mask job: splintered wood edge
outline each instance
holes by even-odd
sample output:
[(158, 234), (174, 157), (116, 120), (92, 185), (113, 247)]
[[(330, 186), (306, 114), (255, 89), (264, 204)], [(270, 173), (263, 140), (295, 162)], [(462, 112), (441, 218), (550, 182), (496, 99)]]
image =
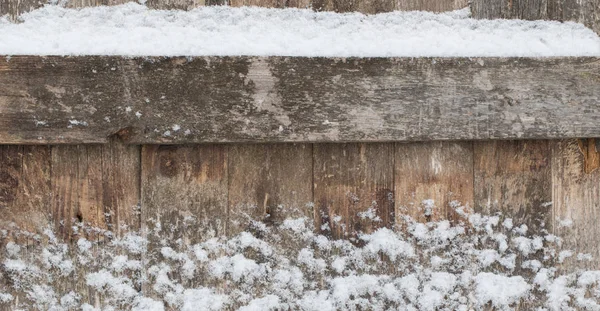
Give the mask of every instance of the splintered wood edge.
[(600, 58), (589, 57), (541, 58), (376, 58), (226, 57), (12, 56), (0, 56), (0, 144), (62, 144), (105, 143), (110, 136), (117, 135), (127, 143), (137, 144), (333, 142), (364, 142), (535, 139), (556, 139), (600, 136)]

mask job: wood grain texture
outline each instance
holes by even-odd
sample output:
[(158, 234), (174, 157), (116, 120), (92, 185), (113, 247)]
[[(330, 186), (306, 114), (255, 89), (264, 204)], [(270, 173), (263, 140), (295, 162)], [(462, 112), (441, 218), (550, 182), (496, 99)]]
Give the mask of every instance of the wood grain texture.
[(596, 0), (473, 0), (471, 5), (473, 17), (477, 18), (492, 19), (496, 18), (536, 20), (543, 19), (562, 21), (573, 21), (582, 23), (600, 34), (600, 2)]
[[(315, 222), (317, 230), (334, 238), (353, 238), (360, 232), (368, 233), (380, 227), (391, 227), (395, 224), (394, 207), (394, 145), (390, 143), (368, 144), (314, 144), (314, 178)], [(364, 213), (370, 210), (372, 217)]]
[(229, 0), (228, 5), (233, 7), (252, 6), (271, 8), (311, 8), (311, 0)]
[[(50, 203), (56, 231), (61, 233), (64, 238), (69, 239), (75, 234), (80, 234), (95, 239), (103, 237), (92, 232), (99, 230), (108, 230), (118, 235), (131, 229), (136, 231), (140, 229), (139, 210), (140, 184), (140, 159), (138, 146), (126, 146), (113, 137), (108, 145), (52, 146), (52, 168), (51, 181), (52, 199)], [(76, 224), (82, 224), (90, 230), (87, 232), (73, 232), (72, 226)]]
[[(455, 210), (459, 206), (463, 206), (466, 213), (473, 207), (473, 142), (426, 142), (424, 143), (397, 143), (395, 154), (395, 168), (396, 216), (406, 215), (419, 222), (424, 222), (446, 220), (459, 220)], [(424, 200), (433, 200), (433, 207), (424, 204)]]
[(228, 216), (228, 195), (227, 156), (226, 147), (222, 145), (181, 146), (183, 147), (168, 146), (147, 145), (142, 148), (142, 226), (154, 242), (161, 244), (160, 240), (169, 241), (175, 241), (181, 239), (187, 246), (217, 236), (225, 235)]
[(546, 58), (542, 59), (512, 58), (471, 59), (461, 58), (369, 58), (201, 57), (195, 58), (33, 57), (0, 58), (0, 143), (34, 144), (45, 143), (82, 143), (105, 142), (108, 136), (118, 132), (127, 143), (294, 142), (376, 142), (387, 141), (563, 138), (600, 136), (599, 82), (600, 60), (596, 58)]
[(42, 232), (52, 224), (49, 207), (50, 195), (50, 149), (45, 146), (0, 146), (0, 230), (12, 230), (28, 232), (34, 234)]
[(229, 203), (230, 227), (228, 231), (230, 235), (244, 231), (249, 219), (263, 221), (267, 224), (280, 224), (287, 218), (309, 217), (312, 221), (312, 209), (309, 204), (313, 202), (312, 183), (313, 174), (312, 163), (312, 144), (244, 144), (230, 146), (228, 155), (229, 163)]
[(552, 162), (550, 143), (546, 140), (536, 141), (512, 141), (474, 142), (474, 200), (476, 212), (491, 214), (501, 212), (503, 216), (513, 219), (515, 224), (526, 224), (529, 229), (528, 234), (540, 234), (545, 230), (552, 231)]
[[(553, 233), (563, 238), (563, 248), (574, 251), (574, 256), (568, 259), (561, 265), (562, 269), (569, 271), (580, 269), (600, 269), (600, 240), (600, 226), (597, 225), (600, 218), (600, 170), (586, 171), (586, 159), (590, 153), (598, 151), (582, 150), (581, 145), (588, 147), (588, 141), (573, 140), (552, 141), (552, 167), (553, 209), (552, 213)], [(594, 260), (588, 261), (578, 261), (576, 257), (578, 253), (593, 255)]]

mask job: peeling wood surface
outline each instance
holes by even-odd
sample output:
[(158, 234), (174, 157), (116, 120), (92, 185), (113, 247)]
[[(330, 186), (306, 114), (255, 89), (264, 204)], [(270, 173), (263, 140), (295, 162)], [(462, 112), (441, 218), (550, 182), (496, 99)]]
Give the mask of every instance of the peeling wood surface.
[[(579, 269), (600, 269), (600, 246), (600, 227), (597, 222), (600, 218), (600, 170), (594, 170), (586, 173), (586, 157), (580, 148), (580, 142), (574, 139), (553, 142), (551, 146), (552, 152), (553, 220), (553, 233), (563, 238), (563, 248), (572, 250), (575, 252), (573, 257), (566, 259), (561, 268), (568, 271)], [(577, 261), (578, 253), (591, 255), (596, 259), (591, 261)]]
[(108, 136), (117, 133), (128, 143), (162, 143), (166, 144), (232, 142), (374, 142), (388, 141), (565, 138), (599, 136), (600, 62), (599, 58), (493, 58), (489, 59), (445, 58), (366, 58), (204, 57), (190, 58), (52, 57), (0, 57), (0, 144), (105, 143)]
[[(473, 142), (429, 142), (425, 143), (396, 143), (395, 163), (396, 215), (407, 215), (420, 222), (448, 220), (457, 220), (456, 207), (463, 206), (465, 212), (469, 212), (473, 206)], [(433, 200), (432, 204), (426, 204), (425, 200)]]
[(600, 2), (596, 0), (473, 0), (471, 5), (473, 17), (478, 18), (490, 19), (499, 18), (508, 19), (545, 20), (572, 21), (582, 23), (596, 32), (600, 34)]
[(312, 209), (310, 205), (313, 201), (312, 185), (313, 169), (312, 144), (256, 144), (252, 145), (234, 145), (229, 147), (228, 160), (230, 225), (229, 232), (231, 236), (247, 229), (239, 225), (248, 223), (248, 219), (259, 220), (269, 224), (281, 224), (287, 217), (308, 217), (312, 222)]
[(353, 144), (314, 144), (314, 176), (315, 226), (322, 234), (336, 238), (348, 238), (352, 239), (360, 232), (369, 233), (380, 227), (391, 227), (395, 224), (394, 203), (394, 147), (393, 143), (373, 144)]
[(505, 216), (513, 219), (514, 223), (526, 224), (531, 234), (541, 233), (545, 230), (552, 231), (552, 163), (550, 142), (545, 140), (537, 141), (514, 141), (474, 142), (474, 195), (476, 212), (491, 214), (500, 212)]

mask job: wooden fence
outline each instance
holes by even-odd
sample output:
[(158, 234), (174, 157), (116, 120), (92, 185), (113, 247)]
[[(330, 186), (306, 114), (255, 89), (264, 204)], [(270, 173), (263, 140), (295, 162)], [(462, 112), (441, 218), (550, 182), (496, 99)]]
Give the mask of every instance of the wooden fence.
[[(409, 215), (420, 221), (453, 219), (452, 201), (458, 201), (478, 212), (500, 212), (528, 225), (532, 232), (547, 230), (563, 237), (568, 246), (577, 251), (600, 257), (598, 215), (600, 211), (600, 157), (594, 139), (451, 142), (311, 144), (217, 144), (180, 146), (124, 145), (115, 138), (103, 145), (22, 146), (8, 145), (0, 147), (0, 206), (2, 210), (1, 226), (9, 230), (15, 226), (33, 231), (52, 225), (68, 239), (74, 221), (122, 234), (123, 230), (139, 230), (158, 218), (173, 224), (182, 222), (183, 218), (193, 214), (206, 227), (190, 232), (182, 232), (172, 238), (185, 238), (192, 243), (209, 231), (231, 236), (245, 229), (237, 226), (246, 214), (257, 220), (280, 221), (287, 216), (309, 216), (318, 226), (336, 215), (342, 216), (346, 231), (332, 223), (334, 237), (341, 237), (354, 231), (370, 232), (378, 226), (392, 226), (401, 215)], [(373, 207), (383, 221), (375, 223), (356, 217), (357, 213)], [(421, 202), (432, 198), (436, 205), (432, 214), (426, 215)], [(558, 224), (565, 219), (573, 220), (573, 227), (563, 227)], [(598, 269), (598, 260), (588, 264)]]
[[(600, 258), (600, 153), (596, 137), (600, 137), (600, 59), (592, 58), (513, 59), (509, 58), (367, 59), (285, 58), (235, 57), (159, 58), (1, 56), (0, 69), (0, 229), (9, 235), (18, 228), (34, 232), (51, 225), (67, 239), (73, 235), (72, 222), (81, 222), (122, 235), (126, 231), (148, 228), (156, 217), (175, 224), (192, 215), (203, 225), (195, 230), (168, 231), (163, 235), (192, 242), (209, 232), (230, 235), (240, 232), (243, 215), (275, 222), (292, 215), (308, 216), (318, 226), (328, 221), (336, 238), (358, 231), (368, 232), (380, 226), (392, 227), (403, 214), (424, 221), (454, 218), (451, 202), (456, 201), (477, 212), (500, 212), (528, 225), (534, 233), (546, 230), (562, 237), (567, 247)], [(600, 31), (600, 3), (596, 0), (474, 0), (471, 7), (474, 17), (574, 20)], [(284, 1), (270, 0), (231, 0), (229, 6), (256, 5), (271, 7), (311, 7), (317, 10), (380, 12), (402, 9), (447, 10), (467, 7), (466, 0)], [(40, 5), (38, 1), (0, 0), (0, 16), (8, 12), (13, 18)], [(149, 1), (149, 7), (188, 9), (222, 1)], [(382, 222), (375, 223), (355, 216), (375, 205)], [(120, 3), (116, 1), (72, 1), (67, 5), (76, 7)], [(434, 199), (433, 214), (424, 213), (422, 200)], [(341, 215), (346, 229), (330, 220)], [(559, 226), (563, 218), (574, 221), (571, 227)], [(586, 263), (588, 268), (600, 268), (600, 260)], [(223, 92), (205, 92), (208, 85)]]

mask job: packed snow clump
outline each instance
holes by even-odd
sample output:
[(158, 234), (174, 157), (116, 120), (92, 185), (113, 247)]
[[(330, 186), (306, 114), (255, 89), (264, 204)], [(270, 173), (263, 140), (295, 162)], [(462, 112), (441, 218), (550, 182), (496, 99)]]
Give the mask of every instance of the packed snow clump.
[(116, 55), (139, 56), (221, 56), (225, 55), (339, 57), (426, 57), (531, 56), (600, 56), (600, 38), (591, 30), (572, 22), (506, 20), (478, 20), (470, 18), (468, 9), (445, 13), (411, 12), (395, 12), (370, 15), (351, 13), (314, 12), (308, 9), (272, 9), (251, 7), (235, 8), (219, 6), (200, 7), (190, 11), (151, 10), (140, 4), (130, 3), (119, 6), (69, 9), (56, 5), (48, 5), (20, 17), (20, 23), (12, 23), (6, 18), (0, 18), (0, 55)]

